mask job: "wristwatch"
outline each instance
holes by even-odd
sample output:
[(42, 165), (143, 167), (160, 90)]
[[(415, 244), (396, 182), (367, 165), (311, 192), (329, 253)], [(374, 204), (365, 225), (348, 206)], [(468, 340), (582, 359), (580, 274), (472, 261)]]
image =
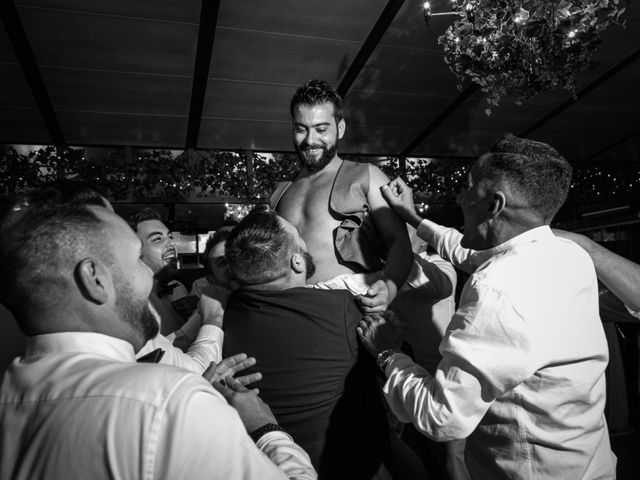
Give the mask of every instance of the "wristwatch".
[(397, 350), (393, 349), (385, 349), (378, 353), (376, 361), (377, 366), (384, 372), (390, 360), (392, 355), (396, 353), (401, 353)]

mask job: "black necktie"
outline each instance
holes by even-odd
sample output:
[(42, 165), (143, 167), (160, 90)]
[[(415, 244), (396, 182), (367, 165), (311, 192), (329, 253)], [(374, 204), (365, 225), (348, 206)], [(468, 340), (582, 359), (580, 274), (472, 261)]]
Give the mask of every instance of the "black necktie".
[(165, 352), (162, 349), (158, 348), (149, 353), (137, 359), (137, 363), (159, 363)]

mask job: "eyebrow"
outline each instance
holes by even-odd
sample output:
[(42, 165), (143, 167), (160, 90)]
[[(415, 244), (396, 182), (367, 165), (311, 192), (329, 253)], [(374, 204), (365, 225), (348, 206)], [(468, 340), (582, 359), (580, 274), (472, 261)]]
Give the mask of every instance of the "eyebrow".
[[(330, 122), (320, 122), (318, 123), (312, 124), (311, 127), (326, 126), (330, 126), (333, 124)], [(301, 126), (306, 127), (306, 124), (305, 124), (301, 122), (295, 122), (296, 127), (297, 126)]]
[[(165, 234), (161, 231), (153, 231), (148, 234), (147, 239), (150, 239), (152, 236), (157, 235), (163, 235)], [(167, 234), (168, 235), (170, 232), (167, 233)]]

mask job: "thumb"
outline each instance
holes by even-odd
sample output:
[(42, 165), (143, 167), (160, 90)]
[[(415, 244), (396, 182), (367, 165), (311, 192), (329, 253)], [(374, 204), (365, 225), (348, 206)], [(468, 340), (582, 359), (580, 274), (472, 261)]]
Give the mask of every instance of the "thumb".
[(383, 289), (384, 285), (379, 282), (375, 282), (372, 286), (368, 288), (366, 295), (367, 296), (374, 296), (383, 291)]
[(389, 184), (385, 184), (380, 187), (381, 194), (387, 201), (395, 199), (395, 196), (392, 189)]

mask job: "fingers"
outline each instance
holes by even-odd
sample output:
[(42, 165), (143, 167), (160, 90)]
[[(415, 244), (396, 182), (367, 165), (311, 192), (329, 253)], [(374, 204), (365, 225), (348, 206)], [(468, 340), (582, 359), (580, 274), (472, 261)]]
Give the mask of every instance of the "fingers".
[[(219, 368), (224, 368), (227, 370), (233, 367), (242, 362), (247, 360), (247, 355), (244, 353), (240, 353), (231, 356), (224, 359), (218, 364)], [(255, 359), (253, 359), (253, 360), (255, 364)]]
[(237, 380), (244, 386), (246, 386), (259, 381), (262, 379), (262, 374), (259, 372), (258, 372), (246, 375), (237, 377)]
[(231, 398), (235, 392), (224, 383), (221, 382), (223, 381), (215, 381), (211, 383), (211, 384), (215, 390), (219, 392), (229, 403)]
[(402, 196), (405, 192), (411, 193), (411, 189), (407, 185), (399, 176), (397, 178), (382, 186), (381, 188), (381, 192), (384, 198), (392, 201), (396, 198)]
[(356, 329), (359, 335), (362, 337), (368, 336), (370, 333), (370, 327), (368, 322), (364, 320), (361, 320), (358, 324), (357, 328)]
[(381, 313), (385, 311), (386, 307), (385, 305), (379, 305), (369, 306), (361, 305), (360, 309), (361, 309), (362, 312), (366, 314)]
[(389, 289), (388, 288), (383, 280), (378, 280), (369, 287), (366, 293), (367, 298), (368, 297), (373, 297), (377, 295), (383, 293), (387, 293), (385, 292)]
[(227, 374), (229, 375), (233, 375), (238, 372), (244, 370), (253, 366), (256, 364), (256, 360), (254, 357), (250, 357), (237, 363), (229, 368)]
[(256, 359), (253, 357), (248, 357), (243, 352), (226, 358), (219, 363), (217, 367), (217, 372), (222, 376), (232, 376), (236, 373), (256, 365)]
[(357, 297), (357, 298), (361, 311), (366, 314), (381, 313), (385, 311), (387, 306), (385, 300), (379, 296), (371, 297), (362, 296)]
[(207, 368), (202, 375), (202, 376), (210, 382), (214, 381), (216, 372), (217, 370), (217, 366), (215, 362), (211, 362)]
[(368, 289), (365, 295), (361, 295), (357, 297), (361, 310), (365, 313), (374, 313), (378, 312), (381, 313), (385, 311), (387, 307), (389, 296), (389, 292), (386, 283), (382, 280), (378, 280)]

